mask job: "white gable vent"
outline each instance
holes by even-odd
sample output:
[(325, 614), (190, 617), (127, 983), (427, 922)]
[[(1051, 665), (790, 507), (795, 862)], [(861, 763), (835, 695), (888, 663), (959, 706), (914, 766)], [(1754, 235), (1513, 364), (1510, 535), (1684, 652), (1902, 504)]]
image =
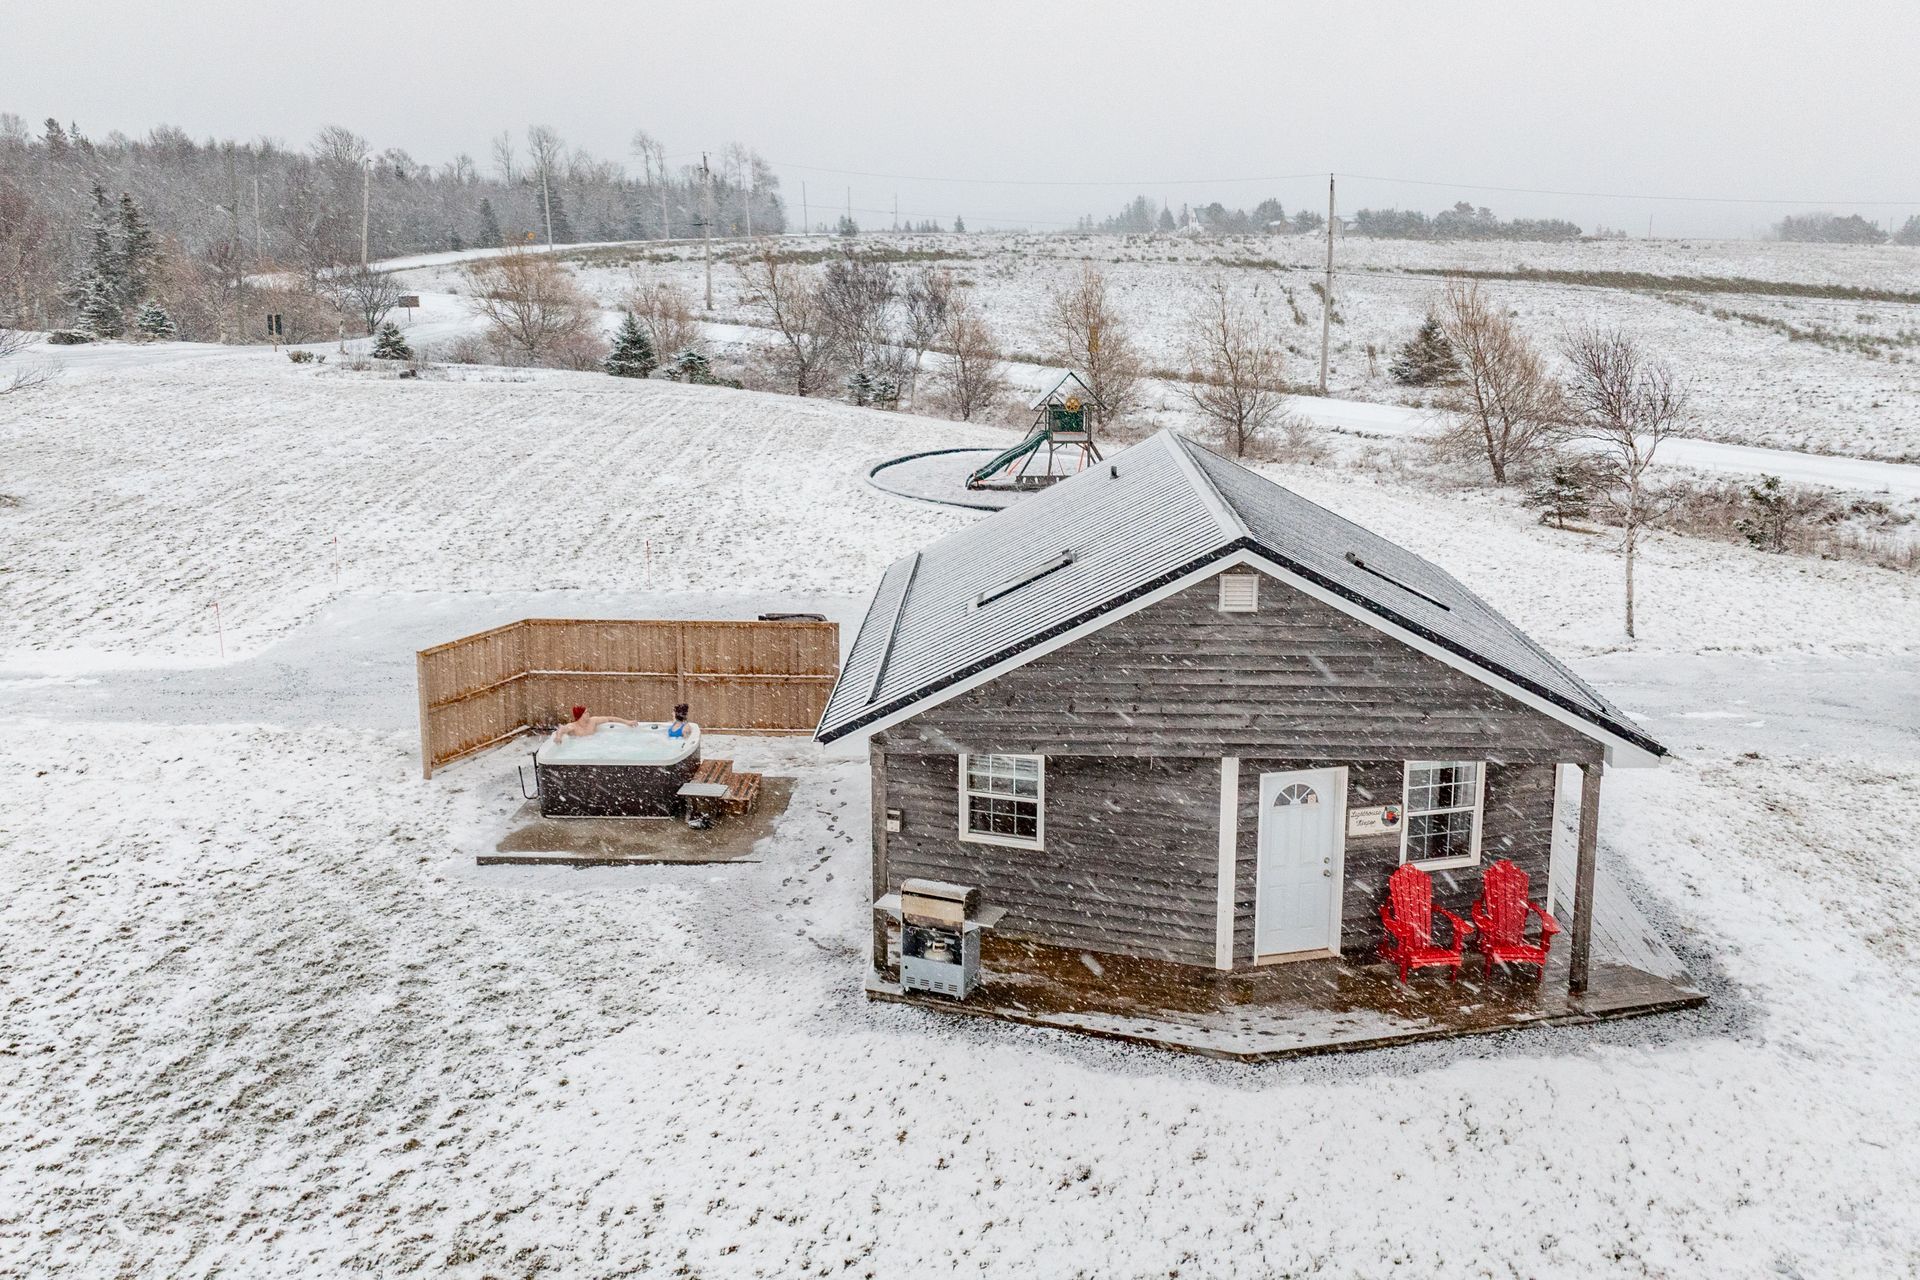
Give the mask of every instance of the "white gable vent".
[(1244, 573), (1227, 573), (1219, 576), (1219, 610), (1226, 612), (1257, 612), (1259, 575)]

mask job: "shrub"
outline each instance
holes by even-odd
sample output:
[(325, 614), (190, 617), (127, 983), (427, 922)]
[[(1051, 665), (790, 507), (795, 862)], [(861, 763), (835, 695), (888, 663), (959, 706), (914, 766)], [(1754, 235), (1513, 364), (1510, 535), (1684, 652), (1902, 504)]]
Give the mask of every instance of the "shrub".
[(323, 364), (327, 357), (323, 354), (318, 354), (309, 350), (297, 349), (292, 349), (287, 352), (289, 360), (297, 364)]
[(50, 345), (80, 345), (95, 342), (95, 336), (87, 331), (76, 329), (59, 329), (49, 333), (47, 340)]

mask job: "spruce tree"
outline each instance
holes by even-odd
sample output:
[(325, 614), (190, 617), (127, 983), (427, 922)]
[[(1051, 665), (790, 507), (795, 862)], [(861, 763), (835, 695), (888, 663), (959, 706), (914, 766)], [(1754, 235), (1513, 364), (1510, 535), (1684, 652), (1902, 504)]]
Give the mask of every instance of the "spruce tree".
[(845, 384), (850, 404), (864, 407), (873, 404), (875, 389), (873, 378), (865, 368), (858, 368), (848, 377)]
[(965, 234), (966, 228), (963, 217), (956, 215), (953, 229), (956, 234)]
[(123, 330), (124, 318), (111, 280), (96, 271), (88, 271), (79, 287), (78, 319), (81, 328), (98, 338), (111, 338), (119, 336)]
[(142, 307), (136, 320), (135, 330), (143, 340), (152, 341), (172, 340), (176, 335), (176, 327), (167, 311), (156, 302), (149, 299)]
[(478, 214), (480, 226), (480, 245), (489, 248), (497, 248), (503, 245), (504, 237), (489, 198), (483, 198), (480, 203)]
[(675, 377), (684, 382), (695, 384), (711, 385), (716, 381), (711, 372), (710, 363), (705, 355), (689, 348), (678, 355), (675, 362)]
[(572, 243), (575, 238), (559, 187), (555, 185), (550, 187), (547, 198), (550, 202), (551, 230), (553, 244)]
[(1425, 387), (1450, 382), (1458, 378), (1460, 372), (1458, 363), (1438, 316), (1428, 313), (1414, 336), (1403, 346), (1390, 365), (1389, 372), (1394, 379), (1404, 385)]
[(144, 302), (151, 293), (154, 273), (159, 259), (159, 245), (154, 233), (130, 194), (123, 192), (118, 208), (119, 238), (117, 265), (123, 307), (132, 307)]
[(397, 324), (391, 321), (382, 322), (376, 333), (371, 355), (376, 359), (397, 360), (411, 360), (414, 352), (406, 342)]
[(613, 342), (612, 349), (603, 362), (603, 366), (608, 374), (619, 377), (646, 378), (658, 367), (658, 359), (650, 338), (630, 311), (625, 316)]
[(450, 229), (449, 234), (449, 249), (454, 252), (459, 252), (463, 250), (465, 246), (462, 238), (457, 229)]
[(1576, 462), (1559, 462), (1541, 475), (1525, 497), (1526, 504), (1541, 511), (1541, 522), (1565, 530), (1569, 521), (1585, 518), (1591, 510), (1593, 478), (1590, 471)]

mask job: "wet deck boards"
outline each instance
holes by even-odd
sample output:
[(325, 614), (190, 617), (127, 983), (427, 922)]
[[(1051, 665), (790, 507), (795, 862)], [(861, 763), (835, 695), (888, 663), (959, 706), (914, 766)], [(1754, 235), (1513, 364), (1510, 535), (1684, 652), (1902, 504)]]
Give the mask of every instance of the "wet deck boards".
[(1596, 932), (1590, 990), (1578, 1001), (1567, 995), (1567, 949), (1562, 938), (1543, 981), (1527, 970), (1481, 976), (1479, 958), (1471, 952), (1457, 984), (1432, 970), (1403, 985), (1386, 965), (1359, 966), (1333, 959), (1303, 961), (1225, 974), (1188, 966), (1102, 955), (989, 936), (983, 949), (983, 984), (967, 1002), (911, 993), (870, 974), (866, 988), (870, 998), (913, 1003), (958, 1014), (990, 1017), (1217, 1057), (1252, 1061), (1495, 1032), (1520, 1026), (1582, 1023), (1696, 1006), (1706, 997), (1688, 982), (1677, 960), (1613, 880), (1595, 896)]

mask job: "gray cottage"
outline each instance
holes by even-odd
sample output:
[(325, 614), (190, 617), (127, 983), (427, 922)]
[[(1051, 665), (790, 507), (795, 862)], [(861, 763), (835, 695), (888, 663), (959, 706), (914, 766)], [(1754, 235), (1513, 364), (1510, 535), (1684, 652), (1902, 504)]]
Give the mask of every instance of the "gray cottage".
[[(988, 968), (1046, 967), (1066, 952), (1102, 981), (1070, 995), (1080, 1005), (1124, 998), (1127, 982), (1172, 984), (1320, 960), (1322, 978), (1376, 968), (1388, 876), (1407, 863), (1431, 872), (1435, 902), (1465, 915), (1486, 866), (1507, 859), (1573, 908), (1541, 1018), (1591, 1013), (1598, 799), (1604, 765), (1653, 765), (1665, 751), (1628, 717), (1451, 576), (1419, 557), (1172, 432), (1164, 432), (891, 565), (880, 582), (816, 732), (820, 742), (871, 735), (874, 994), (897, 995), (900, 885), (915, 878), (976, 887), (996, 919)], [(1567, 853), (1555, 854), (1555, 819), (1579, 834)], [(1652, 1007), (1644, 985), (1612, 1004)]]

